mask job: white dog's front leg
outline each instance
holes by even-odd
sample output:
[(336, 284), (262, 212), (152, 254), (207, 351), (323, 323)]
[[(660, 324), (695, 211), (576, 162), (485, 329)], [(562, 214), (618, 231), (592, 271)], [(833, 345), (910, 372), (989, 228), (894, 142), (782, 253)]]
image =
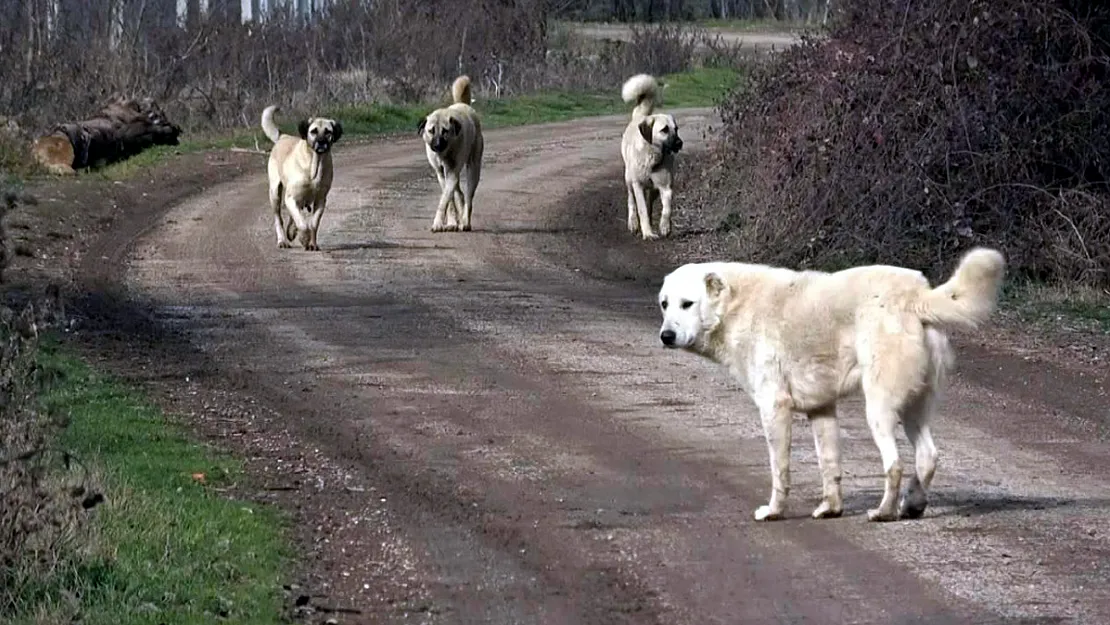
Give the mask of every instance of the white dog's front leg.
[(454, 201), (454, 194), (458, 186), (458, 175), (449, 171), (445, 176), (440, 198), (432, 228), (433, 232), (446, 231), (452, 231), (457, 229), (457, 222), (453, 210), (450, 216), (447, 215), (448, 204)]
[(637, 206), (640, 224), (641, 235), (644, 240), (653, 240), (659, 237), (653, 230), (650, 221), (650, 206), (647, 202), (646, 194), (642, 185), (638, 183), (633, 183), (632, 188)]
[(783, 519), (790, 488), (790, 455), (792, 420), (792, 413), (788, 399), (778, 397), (777, 391), (765, 402), (761, 402), (760, 413), (762, 423), (767, 441), (772, 479), (772, 491), (769, 503), (758, 508), (753, 517), (758, 521)]
[(669, 236), (671, 232), (671, 213), (673, 192), (670, 186), (659, 189), (660, 200), (662, 205), (659, 226), (660, 234), (665, 237)]
[(317, 235), (320, 224), (322, 220), (322, 216), (326, 208), (326, 199), (321, 199), (316, 205), (313, 212), (309, 218), (309, 243), (306, 249), (310, 251), (319, 251), (317, 240)]
[(628, 207), (627, 226), (630, 233), (635, 234), (639, 227), (637, 212), (637, 206), (632, 184), (627, 182), (627, 199)]
[(285, 195), (285, 202), (286, 208), (291, 216), (299, 234), (303, 245), (307, 247), (308, 241), (307, 223), (301, 211), (297, 201), (292, 195)]
[(840, 435), (835, 406), (809, 414), (822, 481), (823, 495), (822, 501), (810, 516), (816, 519), (840, 517), (843, 510), (841, 488), (842, 475), (840, 464)]

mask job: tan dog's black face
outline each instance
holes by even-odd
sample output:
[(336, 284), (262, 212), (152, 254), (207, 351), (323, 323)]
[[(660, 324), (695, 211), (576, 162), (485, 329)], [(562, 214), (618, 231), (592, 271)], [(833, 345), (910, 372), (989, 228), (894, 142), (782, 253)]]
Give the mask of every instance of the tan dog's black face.
[(428, 115), (425, 119), (421, 121), (418, 130), (426, 144), (431, 148), (433, 152), (441, 153), (462, 133), (462, 124), (456, 119), (442, 110), (437, 110)]
[(683, 142), (679, 135), (677, 124), (672, 115), (664, 114), (657, 114), (646, 117), (639, 125), (640, 133), (644, 140), (665, 152), (676, 153), (682, 149)]
[(342, 125), (337, 121), (325, 118), (313, 118), (302, 120), (298, 125), (298, 130), (300, 137), (309, 143), (313, 150), (319, 154), (327, 153), (333, 144), (339, 140), (342, 134)]

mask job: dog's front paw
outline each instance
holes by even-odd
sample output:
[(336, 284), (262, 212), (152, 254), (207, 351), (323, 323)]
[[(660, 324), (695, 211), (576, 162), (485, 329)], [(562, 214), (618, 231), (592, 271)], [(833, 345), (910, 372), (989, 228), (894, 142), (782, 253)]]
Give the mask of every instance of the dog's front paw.
[(651, 241), (660, 239), (657, 233), (650, 231), (646, 232), (642, 233), (642, 239), (646, 241)]
[(911, 492), (904, 497), (900, 505), (900, 517), (907, 519), (918, 519), (923, 516), (928, 504), (926, 496), (922, 493), (915, 493)]
[(756, 521), (767, 521), (782, 520), (784, 511), (780, 509), (778, 510), (774, 510), (768, 505), (763, 505), (756, 509), (753, 516)]
[(669, 224), (664, 223), (660, 225), (660, 235), (663, 237), (668, 237), (671, 233), (671, 229)]
[(630, 218), (627, 223), (627, 227), (629, 232), (635, 235), (639, 229), (638, 220), (634, 218)]
[(894, 511), (887, 511), (879, 509), (872, 509), (867, 512), (868, 521), (875, 522), (889, 522), (898, 520), (898, 514)]
[(468, 223), (466, 224), (465, 224), (460, 227), (460, 231), (468, 232), (472, 230), (472, 226)]
[(824, 519), (837, 518), (842, 516), (842, 506), (833, 506), (827, 501), (823, 501), (811, 514), (812, 518), (817, 519)]
[(444, 225), (440, 222), (434, 222), (431, 228), (432, 233), (433, 232), (440, 232), (444, 231)]
[(286, 240), (282, 240), (277, 243), (279, 244), (278, 245), (279, 249), (287, 249), (292, 247), (292, 243), (290, 241)]
[(320, 249), (318, 245), (314, 243), (305, 246), (305, 250), (308, 251), (320, 251)]

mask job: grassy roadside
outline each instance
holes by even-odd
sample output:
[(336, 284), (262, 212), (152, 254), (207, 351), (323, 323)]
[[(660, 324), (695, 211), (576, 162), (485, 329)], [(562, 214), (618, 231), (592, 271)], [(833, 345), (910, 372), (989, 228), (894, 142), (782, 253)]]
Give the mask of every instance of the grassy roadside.
[(134, 390), (96, 372), (55, 347), (43, 347), (38, 361), (54, 380), (41, 399), (52, 412), (69, 416), (69, 424), (57, 443), (90, 468), (106, 500), (92, 511), (86, 539), (60, 552), (51, 576), (25, 581), (19, 592), (18, 615), (0, 615), (0, 621), (14, 623), (82, 622), (88, 625), (144, 623), (273, 623), (281, 621), (281, 580), (288, 552), (277, 512), (248, 502), (229, 499), (219, 492), (240, 476), (239, 462), (193, 442)]
[[(491, 128), (572, 120), (576, 118), (628, 112), (628, 106), (620, 100), (619, 86), (605, 92), (568, 92), (554, 91), (501, 99), (479, 100), (474, 104), (481, 114), (484, 127)], [(217, 134), (186, 137), (179, 146), (157, 146), (129, 159), (104, 168), (99, 174), (114, 180), (126, 178), (146, 168), (179, 154), (236, 147), (268, 149), (269, 143), (258, 127), (250, 127)], [(321, 114), (341, 120), (346, 138), (362, 138), (393, 133), (415, 133), (419, 121), (437, 104), (425, 103), (412, 105), (373, 105), (330, 109)], [(664, 105), (671, 108), (713, 106), (718, 98), (737, 83), (739, 76), (738, 70), (727, 68), (700, 68), (692, 71), (661, 77), (667, 85), (664, 92)], [(295, 121), (278, 114), (278, 122), (284, 132), (295, 132)]]

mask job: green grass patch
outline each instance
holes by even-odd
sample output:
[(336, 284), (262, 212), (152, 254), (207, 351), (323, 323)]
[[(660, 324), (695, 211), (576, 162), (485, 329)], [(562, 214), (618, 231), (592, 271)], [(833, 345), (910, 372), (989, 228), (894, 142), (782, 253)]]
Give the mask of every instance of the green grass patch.
[[(50, 578), (26, 584), (20, 593), (22, 613), (5, 622), (34, 624), (44, 614), (72, 614), (76, 606), (85, 625), (228, 622), (270, 624), (280, 621), (282, 576), (288, 554), (280, 519), (276, 511), (243, 501), (230, 500), (214, 490), (238, 478), (242, 470), (237, 460), (190, 441), (179, 427), (169, 424), (162, 413), (134, 391), (50, 347), (39, 360), (56, 380), (42, 397), (47, 408), (70, 417), (70, 422), (57, 445), (71, 451), (99, 476), (106, 501), (92, 511), (91, 543), (65, 561)], [(203, 484), (192, 475), (205, 474)]]
[(1005, 285), (1002, 295), (1002, 307), (1014, 313), (1021, 320), (1035, 327), (1103, 334), (1110, 334), (1110, 292), (1092, 288), (1072, 286), (1050, 286), (1036, 283), (1015, 281)]
[[(481, 114), (484, 128), (492, 128), (563, 121), (585, 117), (629, 112), (629, 107), (621, 101), (618, 86), (604, 92), (575, 92), (553, 91), (499, 99), (480, 99), (474, 104)], [(126, 178), (146, 168), (163, 162), (174, 155), (235, 147), (268, 149), (270, 144), (259, 128), (246, 128), (227, 133), (188, 136), (177, 146), (155, 146), (125, 161), (119, 162), (99, 170), (99, 174), (113, 180)], [(328, 109), (322, 114), (341, 121), (346, 138), (368, 137), (394, 133), (415, 133), (421, 118), (444, 102), (404, 105), (373, 104), (366, 106), (345, 106)], [(740, 73), (734, 68), (700, 68), (690, 71), (661, 77), (667, 85), (663, 97), (663, 105), (668, 108), (713, 106), (722, 95), (738, 83)], [(282, 132), (295, 133), (295, 119), (282, 119), (280, 112), (277, 117)]]

